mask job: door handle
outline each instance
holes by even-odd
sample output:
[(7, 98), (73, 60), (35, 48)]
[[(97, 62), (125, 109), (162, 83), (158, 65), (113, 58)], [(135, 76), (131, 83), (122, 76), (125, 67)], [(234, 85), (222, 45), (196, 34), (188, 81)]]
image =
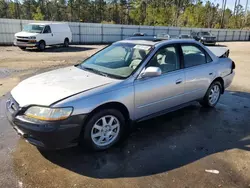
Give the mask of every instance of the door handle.
[(177, 81), (176, 79), (176, 84), (181, 84), (182, 83), (182, 79), (178, 79)]
[(51, 35), (52, 36), (53, 36), (52, 32)]
[(209, 73), (209, 75), (213, 75), (213, 73)]

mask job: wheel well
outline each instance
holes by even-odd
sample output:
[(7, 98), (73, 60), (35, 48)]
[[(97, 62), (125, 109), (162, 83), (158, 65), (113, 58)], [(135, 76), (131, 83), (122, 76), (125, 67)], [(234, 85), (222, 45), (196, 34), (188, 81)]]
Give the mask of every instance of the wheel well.
[(127, 108), (124, 104), (117, 102), (108, 102), (110, 103), (106, 103), (99, 106), (93, 110), (92, 111), (88, 116), (86, 120), (84, 121), (86, 122), (97, 112), (101, 110), (108, 109), (115, 109), (121, 112), (123, 115), (126, 121), (129, 121), (130, 119), (130, 117), (129, 112)]
[(46, 46), (46, 42), (44, 40), (40, 40), (39, 43), (41, 42), (45, 42), (44, 43)]
[(225, 89), (224, 86), (224, 80), (220, 77), (216, 78), (212, 83), (217, 82), (215, 81), (219, 81), (221, 83), (222, 89), (222, 94), (223, 94)]

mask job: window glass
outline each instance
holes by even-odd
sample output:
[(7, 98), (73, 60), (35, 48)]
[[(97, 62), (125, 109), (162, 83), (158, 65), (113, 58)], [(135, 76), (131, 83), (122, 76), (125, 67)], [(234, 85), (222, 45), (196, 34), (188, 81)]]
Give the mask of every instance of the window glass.
[(113, 62), (116, 61), (123, 60), (125, 59), (128, 52), (128, 51), (125, 50), (127, 49), (121, 46), (117, 46), (116, 48), (112, 48), (112, 49), (101, 56), (95, 60), (96, 62), (101, 63)]
[(206, 53), (206, 62), (209, 63), (213, 61), (209, 54)]
[(180, 69), (180, 65), (177, 54), (176, 49), (175, 47), (167, 47), (159, 50), (150, 61), (147, 67), (151, 66), (158, 67), (161, 69), (163, 74), (169, 72)]
[(206, 57), (204, 53), (198, 48), (196, 46), (190, 45), (184, 45), (180, 48), (182, 48), (184, 59), (184, 64), (186, 68), (199, 65), (207, 63), (206, 62)]
[(41, 33), (44, 27), (44, 25), (38, 25), (36, 24), (34, 25), (29, 24), (24, 26), (23, 31), (33, 33)]
[(51, 33), (51, 31), (50, 26), (45, 26), (43, 33)]
[(121, 43), (119, 44), (114, 44), (98, 52), (94, 55), (83, 62), (83, 63), (78, 67), (86, 70), (91, 71), (98, 74), (122, 78), (125, 78), (131, 75), (131, 74), (141, 63), (150, 52), (151, 52), (152, 46), (146, 45), (139, 45), (127, 43)]

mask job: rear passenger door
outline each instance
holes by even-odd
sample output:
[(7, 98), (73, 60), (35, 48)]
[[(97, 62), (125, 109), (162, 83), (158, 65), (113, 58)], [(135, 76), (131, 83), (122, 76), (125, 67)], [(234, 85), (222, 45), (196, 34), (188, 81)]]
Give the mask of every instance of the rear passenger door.
[(185, 102), (187, 102), (203, 98), (211, 82), (214, 78), (215, 73), (214, 72), (214, 68), (211, 57), (210, 57), (204, 49), (200, 46), (195, 44), (189, 44), (182, 44), (181, 47), (183, 55), (184, 67), (184, 72), (186, 80), (185, 87)]

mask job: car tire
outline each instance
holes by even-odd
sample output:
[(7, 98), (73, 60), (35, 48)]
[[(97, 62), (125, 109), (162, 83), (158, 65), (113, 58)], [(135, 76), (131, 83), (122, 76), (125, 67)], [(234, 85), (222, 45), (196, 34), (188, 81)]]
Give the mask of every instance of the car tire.
[(65, 47), (69, 47), (69, 39), (67, 38), (65, 38), (63, 46)]
[(25, 50), (27, 48), (25, 47), (18, 47), (22, 50)]
[(204, 97), (202, 101), (200, 101), (200, 104), (204, 107), (213, 108), (218, 102), (220, 98), (222, 91), (222, 86), (220, 82), (218, 81), (216, 81), (212, 83), (207, 91), (205, 96)]
[(44, 41), (40, 41), (38, 44), (38, 50), (41, 51), (45, 50), (46, 46), (45, 42)]
[(115, 109), (103, 109), (105, 110), (98, 111), (93, 115), (90, 118), (86, 123), (85, 127), (80, 137), (80, 145), (85, 146), (92, 150), (99, 151), (105, 150), (109, 148), (118, 142), (124, 133), (125, 127), (125, 119), (122, 113), (119, 111)]

